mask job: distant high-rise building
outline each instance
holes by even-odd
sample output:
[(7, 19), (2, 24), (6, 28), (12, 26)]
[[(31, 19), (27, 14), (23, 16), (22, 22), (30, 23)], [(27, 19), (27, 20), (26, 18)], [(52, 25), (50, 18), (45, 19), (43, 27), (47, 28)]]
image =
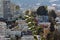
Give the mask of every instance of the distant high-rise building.
[(11, 5), (11, 9), (12, 19), (13, 20), (15, 15), (16, 9), (16, 7), (17, 5), (13, 3), (11, 3), (10, 7)]
[(3, 19), (3, 0), (0, 0), (0, 19), (2, 17)]
[(20, 7), (20, 6), (13, 3), (11, 3), (11, 14), (14, 16), (12, 17), (13, 19), (19, 17), (21, 12)]
[(3, 0), (3, 8), (4, 18), (8, 20), (11, 20), (12, 16), (11, 14), (10, 3), (11, 3), (10, 0)]
[(12, 3), (11, 4), (11, 13), (14, 17), (14, 13), (16, 12), (15, 6), (16, 8), (16, 4)]

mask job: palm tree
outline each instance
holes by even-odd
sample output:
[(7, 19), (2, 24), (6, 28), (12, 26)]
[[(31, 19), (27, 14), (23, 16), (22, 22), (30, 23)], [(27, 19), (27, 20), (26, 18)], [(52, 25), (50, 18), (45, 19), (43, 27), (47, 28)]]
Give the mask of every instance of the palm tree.
[(32, 35), (33, 35), (35, 40), (38, 40), (37, 35), (40, 35), (41, 36), (41, 40), (43, 40), (44, 39), (43, 34), (43, 28), (42, 27), (37, 25), (37, 20), (36, 20), (34, 15), (32, 14), (34, 13), (27, 11), (29, 12), (24, 12), (26, 13), (25, 18), (26, 22), (27, 22), (29, 27), (27, 28), (32, 31)]

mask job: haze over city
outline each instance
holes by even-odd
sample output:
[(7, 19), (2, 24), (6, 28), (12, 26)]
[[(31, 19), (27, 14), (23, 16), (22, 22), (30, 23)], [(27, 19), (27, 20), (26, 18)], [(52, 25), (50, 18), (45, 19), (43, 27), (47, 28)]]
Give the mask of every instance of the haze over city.
[(16, 4), (21, 6), (23, 8), (31, 8), (33, 5), (33, 7), (36, 6), (46, 5), (50, 5), (55, 4), (55, 5), (60, 7), (60, 0), (16, 0), (18, 1), (14, 0), (11, 0), (12, 2)]

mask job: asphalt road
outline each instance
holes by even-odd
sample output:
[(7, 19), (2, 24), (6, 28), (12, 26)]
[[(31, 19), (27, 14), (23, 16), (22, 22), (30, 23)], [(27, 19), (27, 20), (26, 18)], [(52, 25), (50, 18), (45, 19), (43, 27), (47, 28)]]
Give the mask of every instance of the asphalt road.
[(34, 40), (33, 36), (31, 35), (26, 35), (22, 37), (21, 40)]

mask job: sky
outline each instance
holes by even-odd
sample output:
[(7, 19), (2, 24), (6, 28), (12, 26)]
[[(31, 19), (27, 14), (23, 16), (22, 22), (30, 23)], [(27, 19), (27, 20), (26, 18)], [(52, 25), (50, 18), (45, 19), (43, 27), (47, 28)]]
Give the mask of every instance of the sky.
[(36, 7), (39, 6), (44, 5), (48, 5), (57, 4), (55, 5), (60, 6), (60, 0), (12, 0), (10, 1), (18, 5), (23, 8), (32, 8), (36, 6)]

